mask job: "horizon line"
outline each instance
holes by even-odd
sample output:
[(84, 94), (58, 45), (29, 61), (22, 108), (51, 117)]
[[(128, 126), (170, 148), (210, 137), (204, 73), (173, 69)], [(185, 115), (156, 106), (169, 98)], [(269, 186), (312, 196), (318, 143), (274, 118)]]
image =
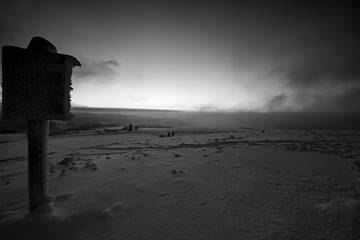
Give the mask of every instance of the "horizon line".
[(172, 109), (140, 108), (134, 108), (112, 107), (102, 107), (80, 106), (72, 106), (71, 109), (92, 109), (115, 110), (136, 111), (157, 111), (178, 112), (188, 112), (209, 113), (257, 113), (261, 114), (272, 113), (285, 114), (283, 113), (298, 114), (360, 114), (360, 112), (335, 112), (309, 111), (261, 111), (251, 110), (253, 111), (247, 110), (227, 110), (223, 109), (211, 110), (200, 110), (202, 109), (194, 110), (190, 110)]

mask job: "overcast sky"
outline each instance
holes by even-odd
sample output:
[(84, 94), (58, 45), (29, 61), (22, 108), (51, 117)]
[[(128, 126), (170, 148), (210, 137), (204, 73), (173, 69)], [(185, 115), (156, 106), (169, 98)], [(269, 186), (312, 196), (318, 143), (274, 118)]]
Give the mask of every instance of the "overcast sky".
[(150, 1), (111, 1), (103, 0), (91, 1), (34, 1), (0, 0), (0, 45), (12, 45), (26, 48), (32, 36), (41, 36), (53, 43), (60, 53), (74, 55), (82, 64), (82, 68), (74, 68), (72, 104), (100, 107), (175, 109), (196, 110), (301, 111), (360, 112), (360, 31), (359, 8), (350, 1), (208, 1)]

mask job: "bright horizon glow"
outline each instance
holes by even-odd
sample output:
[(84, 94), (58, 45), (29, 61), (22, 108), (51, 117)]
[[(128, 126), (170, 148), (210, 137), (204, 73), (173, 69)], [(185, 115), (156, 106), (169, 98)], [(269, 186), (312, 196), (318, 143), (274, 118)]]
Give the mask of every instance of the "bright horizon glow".
[[(76, 104), (94, 107), (127, 108), (156, 109), (183, 110), (248, 110), (250, 109), (261, 110), (267, 99), (262, 99), (258, 95), (261, 90), (265, 92), (265, 89), (249, 89), (249, 86), (242, 86), (242, 82), (237, 82), (230, 77), (226, 77), (227, 73), (212, 71), (205, 71), (201, 72), (201, 69), (191, 70), (192, 74), (188, 74), (182, 69), (172, 69), (173, 77), (166, 77), (171, 74), (168, 72), (160, 72), (161, 68), (158, 73), (154, 71), (142, 74), (141, 79), (137, 79), (131, 76), (126, 76), (126, 80), (121, 79), (121, 74), (116, 74), (110, 84), (112, 86), (96, 83), (99, 81), (89, 79), (85, 82), (77, 83), (76, 78), (73, 80), (74, 84), (74, 89), (72, 92), (72, 99)], [(108, 82), (108, 79), (103, 79), (102, 82)], [(221, 81), (221, 76), (224, 76)]]
[[(232, 57), (225, 51), (214, 47), (203, 52), (196, 44), (150, 40), (148, 38), (148, 43), (143, 43), (139, 46), (133, 46), (132, 51), (112, 52), (111, 61), (119, 63), (119, 65), (109, 64), (108, 66), (98, 62), (93, 62), (83, 68), (75, 68), (73, 77), (74, 89), (72, 93), (72, 99), (76, 104), (97, 107), (125, 108), (191, 110), (250, 110), (263, 111), (266, 107), (267, 102), (284, 87), (269, 77), (266, 79), (267, 83), (263, 84), (264, 80), (260, 78), (269, 70), (266, 64), (258, 63), (258, 68), (242, 66), (235, 69)], [(91, 74), (84, 76), (77, 74), (88, 70)], [(151, 45), (144, 49), (144, 48), (147, 44)], [(167, 46), (161, 50), (162, 45)], [(269, 86), (270, 81), (274, 82)]]

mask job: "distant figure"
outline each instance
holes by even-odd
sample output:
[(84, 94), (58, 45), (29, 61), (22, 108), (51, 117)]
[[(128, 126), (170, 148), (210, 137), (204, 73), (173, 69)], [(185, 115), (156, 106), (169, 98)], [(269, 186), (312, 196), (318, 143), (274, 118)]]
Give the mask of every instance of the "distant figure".
[(172, 137), (175, 135), (174, 130), (171, 134)]
[(135, 126), (135, 130), (138, 130), (138, 126)]
[(128, 131), (132, 131), (133, 129), (132, 123), (130, 123)]
[(170, 131), (167, 136), (170, 137), (171, 135)]

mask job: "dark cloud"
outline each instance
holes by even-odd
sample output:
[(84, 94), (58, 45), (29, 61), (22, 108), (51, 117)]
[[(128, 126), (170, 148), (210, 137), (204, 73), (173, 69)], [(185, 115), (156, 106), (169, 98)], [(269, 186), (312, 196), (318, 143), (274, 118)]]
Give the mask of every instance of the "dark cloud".
[(312, 59), (304, 60), (292, 68), (279, 74), (279, 70), (275, 71), (282, 80), (285, 81), (286, 87), (292, 92), (292, 104), (283, 102), (291, 100), (283, 95), (276, 96), (268, 102), (267, 106), (269, 110), (276, 110), (289, 104), (293, 106), (293, 109), (301, 109), (305, 111), (353, 112), (360, 112), (360, 106), (360, 54), (350, 56), (340, 56), (337, 58), (318, 58), (316, 62)]
[[(358, 15), (355, 10), (356, 8), (351, 9), (351, 5), (342, 5), (335, 1), (330, 1), (331, 8), (328, 8), (329, 11), (322, 15), (320, 20), (314, 23), (317, 27), (310, 31), (304, 30), (298, 32), (302, 34), (307, 33), (312, 33), (297, 39), (292, 39), (299, 45), (293, 49), (291, 57), (292, 61), (275, 67), (270, 71), (269, 77), (278, 79), (284, 83), (288, 93), (287, 98), (280, 94), (267, 102), (266, 107), (270, 110), (275, 110), (284, 106), (291, 106), (291, 109), (306, 111), (349, 112), (360, 112), (360, 99), (359, 95), (360, 83), (360, 23)], [(310, 30), (313, 27), (309, 25)]]
[(109, 59), (111, 60), (99, 60), (95, 62), (88, 62), (82, 63), (82, 67), (74, 71), (74, 78), (78, 80), (84, 80), (92, 78), (101, 78), (101, 80), (105, 80), (107, 81), (112, 80), (115, 75), (116, 77), (117, 71), (118, 67), (119, 69), (120, 64), (119, 62), (113, 59)]
[(320, 93), (309, 91), (297, 91), (290, 94), (280, 94), (275, 96), (268, 101), (265, 105), (265, 110), (270, 112), (277, 111), (292, 111), (315, 112), (322, 112), (345, 113), (360, 113), (360, 86), (355, 88), (350, 88), (339, 92), (327, 91)]
[(274, 97), (267, 103), (266, 108), (267, 111), (283, 111), (286, 104), (287, 99), (288, 101), (288, 96), (284, 94), (279, 94)]
[(360, 85), (360, 52), (357, 52), (350, 55), (343, 55), (339, 54), (334, 56), (329, 56), (326, 54), (323, 56), (309, 56), (300, 60), (293, 66), (289, 70), (285, 71), (281, 77), (288, 82), (289, 85), (293, 88), (306, 88), (324, 84), (327, 85), (335, 86), (352, 83)]

